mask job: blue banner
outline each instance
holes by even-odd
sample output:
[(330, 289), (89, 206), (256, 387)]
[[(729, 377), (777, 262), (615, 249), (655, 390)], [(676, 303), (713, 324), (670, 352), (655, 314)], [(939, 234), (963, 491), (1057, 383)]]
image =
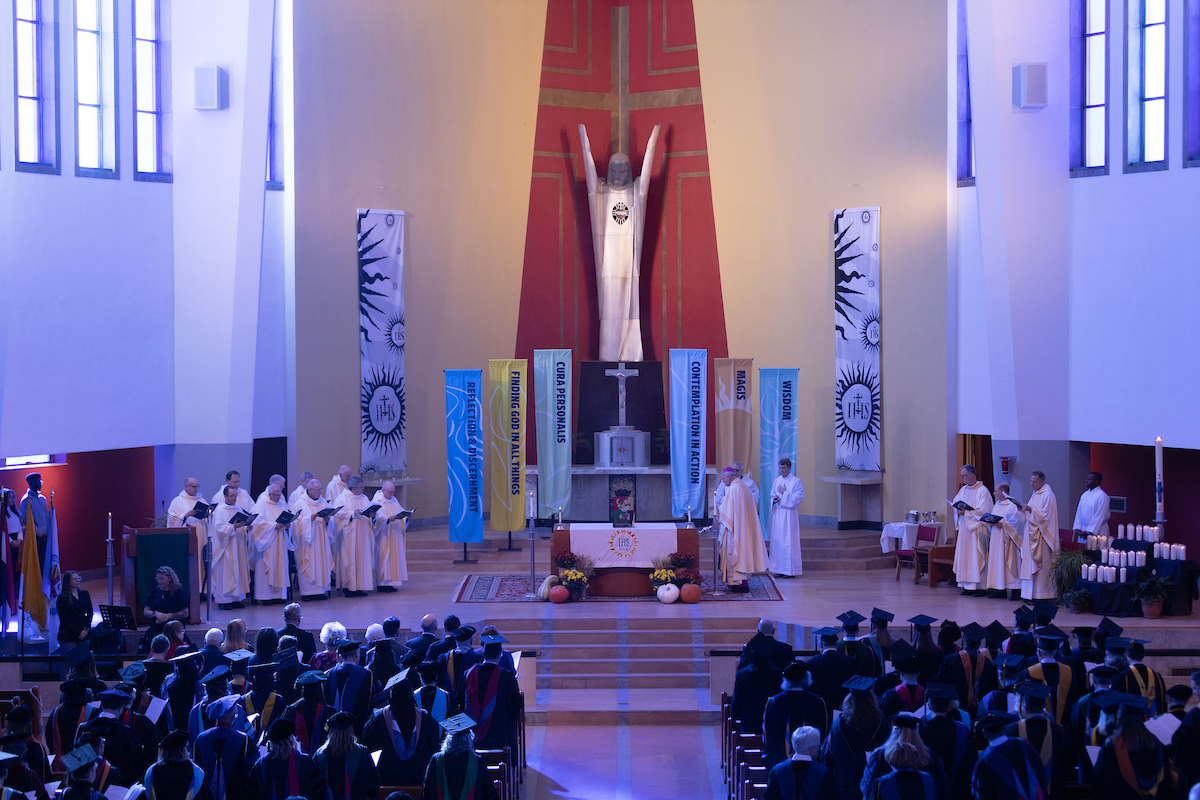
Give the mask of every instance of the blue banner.
[(669, 353), (670, 437), (670, 454), (672, 505), (672, 515), (677, 518), (685, 517), (690, 511), (693, 518), (703, 517), (706, 513), (705, 481), (707, 466), (707, 349), (671, 349)]
[(544, 519), (554, 517), (561, 512), (564, 517), (570, 514), (571, 499), (572, 435), (572, 351), (568, 349), (542, 349), (534, 351), (534, 381), (537, 459), (538, 463), (538, 517)]
[(775, 479), (779, 474), (778, 463), (781, 458), (786, 457), (793, 460), (793, 475), (797, 453), (797, 440), (796, 395), (798, 376), (798, 368), (771, 369), (759, 368), (760, 424), (759, 486), (764, 501), (760, 505), (760, 517), (765, 538), (770, 536), (772, 506), (768, 499)]
[(449, 540), (453, 542), (479, 543), (484, 542), (482, 528), (482, 464), (484, 449), (482, 426), (482, 370), (445, 370), (446, 398), (447, 467), (449, 513)]

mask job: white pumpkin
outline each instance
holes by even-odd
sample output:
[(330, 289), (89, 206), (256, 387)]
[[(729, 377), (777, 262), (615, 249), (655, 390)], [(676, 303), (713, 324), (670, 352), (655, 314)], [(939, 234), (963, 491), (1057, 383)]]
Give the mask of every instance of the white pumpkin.
[(664, 584), (657, 589), (657, 596), (660, 601), (667, 604), (676, 602), (679, 598), (680, 593), (678, 587), (673, 584)]

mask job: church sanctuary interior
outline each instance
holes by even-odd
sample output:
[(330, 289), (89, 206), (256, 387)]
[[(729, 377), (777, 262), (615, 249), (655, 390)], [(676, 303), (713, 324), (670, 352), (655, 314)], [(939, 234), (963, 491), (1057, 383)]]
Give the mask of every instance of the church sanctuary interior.
[(292, 800), (687, 798), (691, 800), (1200, 798), (1200, 424), (1188, 405), (1200, 389), (1200, 0), (12, 0), (0, 4), (0, 661), (0, 800)]

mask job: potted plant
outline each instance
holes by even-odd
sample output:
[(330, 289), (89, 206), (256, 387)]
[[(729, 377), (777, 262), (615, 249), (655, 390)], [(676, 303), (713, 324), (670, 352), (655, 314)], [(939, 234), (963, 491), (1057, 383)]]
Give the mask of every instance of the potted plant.
[(1082, 576), (1082, 567), (1092, 561), (1083, 552), (1063, 549), (1059, 553), (1052, 569), (1054, 582), (1059, 598), (1065, 603), (1065, 595), (1074, 590), (1077, 582)]
[(1062, 602), (1071, 609), (1072, 613), (1079, 614), (1090, 613), (1092, 609), (1092, 595), (1087, 589), (1076, 589), (1067, 592), (1061, 597)]
[(580, 571), (576, 569), (565, 569), (560, 576), (560, 584), (568, 589), (571, 595), (571, 600), (573, 601), (586, 599), (586, 591), (588, 580), (586, 576)]
[(1151, 576), (1138, 583), (1133, 595), (1133, 599), (1141, 601), (1143, 616), (1147, 618), (1158, 618), (1162, 615), (1163, 605), (1170, 593), (1172, 585), (1154, 572)]
[(573, 569), (577, 566), (578, 557), (572, 552), (568, 550), (558, 552), (554, 557), (554, 562), (559, 572), (560, 578), (565, 570)]

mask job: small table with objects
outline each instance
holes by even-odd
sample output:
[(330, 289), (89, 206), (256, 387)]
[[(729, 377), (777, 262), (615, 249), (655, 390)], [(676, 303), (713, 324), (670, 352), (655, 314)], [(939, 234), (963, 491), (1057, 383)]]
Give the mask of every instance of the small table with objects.
[[(1155, 573), (1173, 586), (1163, 605), (1162, 616), (1188, 616), (1192, 614), (1193, 602), (1200, 597), (1196, 582), (1200, 575), (1200, 564), (1193, 560), (1157, 558), (1148, 555), (1146, 567), (1128, 567), (1126, 582), (1108, 583), (1078, 579), (1074, 588), (1087, 590), (1092, 598), (1092, 613), (1113, 617), (1142, 616), (1141, 602), (1133, 597), (1139, 582), (1147, 579)], [(1118, 539), (1110, 542), (1113, 550), (1152, 552), (1153, 543), (1133, 540)], [(1100, 561), (1100, 550), (1084, 550), (1093, 563)]]
[(945, 525), (940, 521), (923, 523), (912, 523), (906, 522), (888, 523), (884, 526), (880, 539), (881, 548), (883, 553), (890, 553), (896, 550), (912, 550), (917, 542), (918, 530), (920, 526), (933, 527), (937, 529), (933, 546), (944, 546), (951, 543)]

